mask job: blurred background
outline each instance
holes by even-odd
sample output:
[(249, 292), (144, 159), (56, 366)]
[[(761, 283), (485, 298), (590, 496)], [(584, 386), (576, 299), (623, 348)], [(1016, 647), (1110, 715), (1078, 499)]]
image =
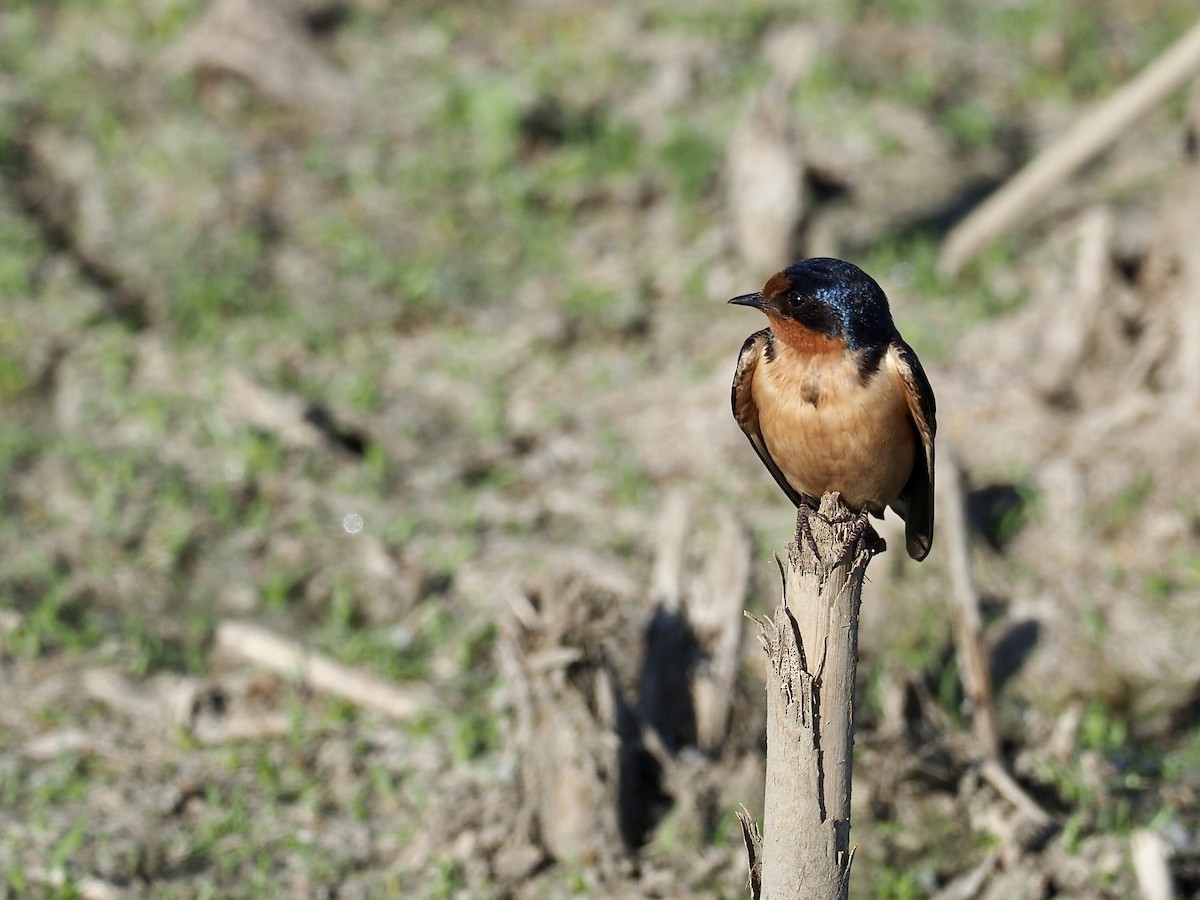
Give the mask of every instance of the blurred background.
[[(913, 564), (894, 520), (883, 528), (893, 549), (872, 564), (862, 614), (853, 897), (1151, 898), (1134, 860), (1166, 873), (1175, 897), (1200, 892), (1200, 164), (1200, 102), (1193, 78), (1059, 183), (951, 275), (942, 252), (950, 228), (1196, 24), (1195, 0), (872, 0), (777, 3), (387, 2), (383, 0), (5, 0), (0, 15), (0, 874), (6, 897), (745, 897), (738, 803), (762, 815), (763, 653), (740, 611), (768, 612), (779, 599), (774, 554), (790, 539), (794, 515), (732, 421), (727, 396), (737, 351), (762, 318), (723, 304), (798, 257), (832, 254), (855, 262), (881, 281), (939, 396), (939, 455), (961, 469), (966, 525), (942, 527), (928, 562)], [(982, 613), (1003, 767), (1024, 792), (1016, 801), (986, 776), (951, 623), (952, 560), (965, 558)], [(346, 667), (387, 696), (294, 681), (295, 658), (269, 663), (246, 637), (247, 623)]]

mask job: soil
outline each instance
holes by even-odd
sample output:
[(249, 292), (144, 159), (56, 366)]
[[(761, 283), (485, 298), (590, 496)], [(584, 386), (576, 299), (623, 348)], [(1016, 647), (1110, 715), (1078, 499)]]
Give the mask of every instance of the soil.
[[(1024, 793), (1017, 803), (989, 777), (958, 667), (946, 534), (921, 565), (905, 557), (902, 523), (880, 525), (891, 550), (871, 563), (861, 617), (852, 897), (1117, 898), (1140, 896), (1157, 865), (1180, 897), (1200, 895), (1200, 304), (1200, 107), (1194, 87), (1155, 110), (952, 281), (937, 275), (937, 253), (948, 230), (1041, 148), (1166, 48), (1196, 17), (1188, 2), (983, 5), (883, 2), (795, 11), (781, 5), (389, 4), (378, 0), (131, 0), (121, 3), (10, 3), (0, 10), (0, 875), (7, 897), (746, 897), (746, 855), (735, 810), (762, 816), (764, 749), (763, 654), (751, 621), (774, 607), (794, 514), (731, 420), (728, 391), (738, 347), (762, 322), (724, 299), (756, 289), (779, 267), (807, 255), (854, 260), (881, 282), (938, 395), (938, 456), (963, 473), (971, 578), (980, 597), (1005, 769)], [(252, 622), (395, 693), (389, 714), (354, 689), (330, 690), (217, 638), (224, 621)]]

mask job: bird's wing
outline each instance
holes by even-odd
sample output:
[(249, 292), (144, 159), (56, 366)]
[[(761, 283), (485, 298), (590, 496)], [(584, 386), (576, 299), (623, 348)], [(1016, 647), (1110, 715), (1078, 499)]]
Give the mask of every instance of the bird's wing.
[(889, 361), (902, 382), (906, 400), (919, 442), (920, 453), (914, 462), (913, 471), (893, 507), (906, 521), (906, 545), (910, 556), (917, 560), (925, 559), (932, 544), (934, 521), (934, 440), (936, 432), (936, 405), (932, 388), (916, 354), (903, 340), (897, 337), (889, 349)]
[(768, 450), (760, 430), (758, 410), (752, 396), (752, 382), (757, 365), (765, 354), (770, 340), (770, 333), (767, 328), (751, 335), (745, 342), (739, 354), (731, 394), (733, 416), (746, 435), (758, 456), (788, 498), (798, 507), (803, 503), (801, 494), (789, 484)]

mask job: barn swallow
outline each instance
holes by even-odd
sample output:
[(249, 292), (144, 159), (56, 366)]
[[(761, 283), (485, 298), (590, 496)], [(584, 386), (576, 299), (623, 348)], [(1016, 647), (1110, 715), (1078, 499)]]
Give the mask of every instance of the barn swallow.
[(901, 337), (894, 325), (885, 293), (875, 281), (856, 266), (838, 259), (814, 258), (798, 262), (770, 277), (762, 291), (733, 298), (730, 303), (761, 309), (771, 325), (749, 337), (740, 351), (732, 388), (732, 413), (763, 463), (790, 500), (804, 513), (817, 509), (824, 493), (838, 492), (849, 507), (859, 514), (859, 538), (867, 527), (867, 513), (880, 517), (890, 506), (905, 522), (908, 555), (922, 561), (930, 550), (933, 534), (935, 397), (915, 352)]

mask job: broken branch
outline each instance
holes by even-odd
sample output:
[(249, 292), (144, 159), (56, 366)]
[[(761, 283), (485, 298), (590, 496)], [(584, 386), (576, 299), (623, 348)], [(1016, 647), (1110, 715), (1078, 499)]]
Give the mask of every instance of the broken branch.
[[(837, 494), (826, 494), (817, 513), (807, 516), (813, 540), (801, 534), (801, 521), (781, 567), (784, 583), (783, 600), (773, 616), (758, 621), (767, 655), (767, 758), (764, 827), (760, 855), (746, 817), (740, 817), (748, 845), (754, 897), (846, 900), (853, 853), (849, 839), (855, 683), (859, 611), (863, 578), (872, 553), (854, 533), (856, 519)], [(760, 880), (753, 877), (757, 866), (761, 866)]]
[(402, 688), (370, 674), (346, 666), (259, 626), (247, 622), (225, 621), (218, 626), (215, 640), (218, 648), (283, 676), (295, 678), (311, 690), (331, 694), (400, 719), (411, 717), (429, 704), (431, 698), (426, 690), (413, 687)]

